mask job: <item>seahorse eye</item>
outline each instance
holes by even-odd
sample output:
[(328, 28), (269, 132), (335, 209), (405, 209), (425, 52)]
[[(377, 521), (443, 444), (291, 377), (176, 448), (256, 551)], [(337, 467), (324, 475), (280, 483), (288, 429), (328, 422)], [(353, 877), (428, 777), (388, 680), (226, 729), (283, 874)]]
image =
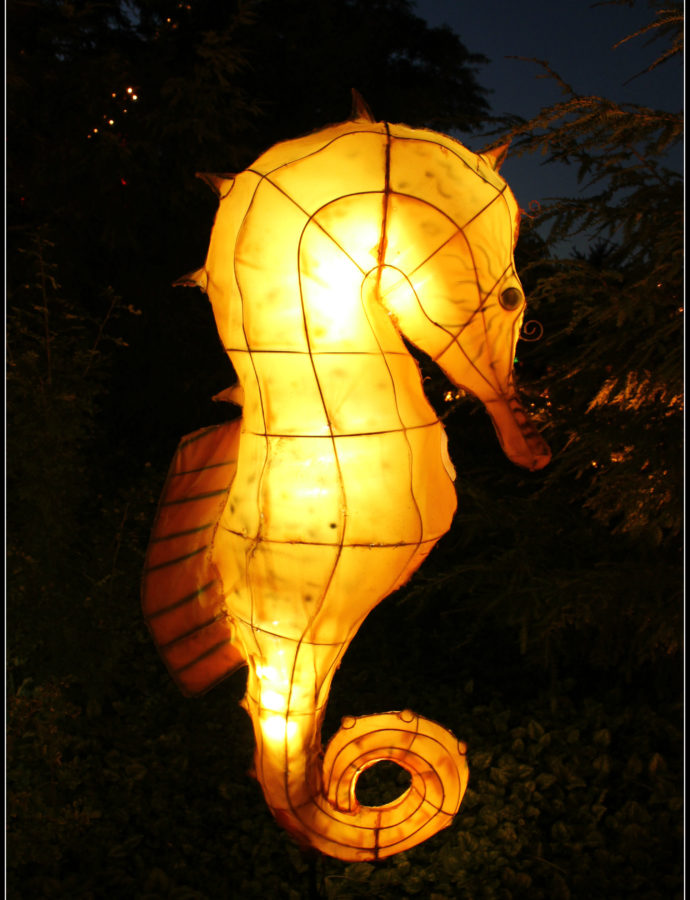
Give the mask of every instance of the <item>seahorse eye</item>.
[(511, 287), (501, 293), (499, 300), (500, 303), (503, 308), (510, 311), (517, 309), (521, 304), (523, 300), (522, 293), (517, 288)]

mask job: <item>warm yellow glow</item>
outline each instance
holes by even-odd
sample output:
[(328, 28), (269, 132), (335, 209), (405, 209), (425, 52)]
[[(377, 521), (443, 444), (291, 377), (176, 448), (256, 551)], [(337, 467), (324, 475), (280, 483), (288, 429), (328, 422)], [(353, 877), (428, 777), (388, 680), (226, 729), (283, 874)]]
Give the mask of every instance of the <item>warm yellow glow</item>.
[(297, 732), (297, 724), (294, 722), (287, 722), (284, 716), (276, 715), (272, 715), (262, 720), (261, 727), (265, 737), (271, 741), (278, 742), (289, 741), (293, 739)]
[[(144, 612), (165, 663), (184, 692), (198, 695), (245, 663), (249, 668), (244, 706), (251, 717), (256, 740), (255, 772), (274, 816), (301, 843), (344, 860), (372, 860), (408, 849), (451, 823), (467, 786), (466, 748), (445, 728), (407, 711), (345, 719), (322, 754), (320, 732), (332, 677), (360, 624), (375, 605), (409, 579), (450, 525), (457, 504), (444, 429), (424, 393), (420, 371), (402, 336), (436, 360), (454, 385), (446, 400), (468, 391), (484, 402), (507, 456), (530, 470), (546, 465), (550, 453), (517, 400), (512, 368), (525, 302), (512, 257), (519, 207), (497, 170), (502, 150), (476, 155), (447, 136), (361, 117), (273, 147), (237, 177), (204, 175), (221, 198), (204, 267), (183, 280), (207, 291), (220, 335), (240, 384), (223, 395), (242, 406), (242, 418), (189, 435), (180, 443), (163, 494), (147, 557), (143, 591)], [(354, 794), (358, 774), (382, 758), (394, 761), (411, 773), (411, 786), (396, 801), (379, 807), (361, 807)]]
[(287, 698), (284, 692), (272, 691), (262, 691), (261, 696), (261, 701), (263, 709), (279, 712), (285, 712), (287, 709)]
[(279, 677), (277, 669), (272, 666), (267, 666), (260, 663), (256, 663), (256, 673), (258, 678), (267, 680), (268, 682), (277, 681)]

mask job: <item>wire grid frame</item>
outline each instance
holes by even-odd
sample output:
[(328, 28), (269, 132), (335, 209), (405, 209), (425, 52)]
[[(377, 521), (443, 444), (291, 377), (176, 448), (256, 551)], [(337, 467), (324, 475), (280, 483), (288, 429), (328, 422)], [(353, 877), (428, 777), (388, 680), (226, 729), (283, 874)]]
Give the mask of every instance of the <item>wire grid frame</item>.
[[(447, 730), (408, 711), (347, 719), (329, 744), (320, 769), (320, 730), (331, 680), (346, 648), (369, 610), (410, 577), (449, 526), (455, 509), (452, 466), (444, 456), (444, 428), (424, 397), (418, 369), (398, 333), (405, 316), (381, 319), (378, 313), (401, 289), (415, 308), (414, 317), (434, 332), (432, 359), (441, 363), (452, 347), (480, 380), (486, 378), (476, 350), (462, 345), (464, 331), (479, 326), (487, 344), (497, 316), (506, 315), (495, 301), (499, 287), (513, 274), (512, 252), (519, 218), (506, 202), (510, 192), (489, 164), (449, 138), (386, 123), (350, 122), (315, 135), (276, 147), (238, 177), (247, 185), (231, 248), (224, 230), (221, 254), (231, 267), (230, 288), (218, 289), (217, 249), (193, 280), (208, 291), (226, 350), (242, 382), (250, 413), (239, 420), (192, 434), (181, 442), (166, 482), (151, 540), (143, 582), (144, 613), (163, 660), (183, 692), (192, 695), (206, 691), (244, 663), (250, 668), (245, 706), (252, 717), (257, 742), (256, 773), (276, 818), (302, 842), (342, 859), (377, 859), (414, 845), (453, 821), (467, 783), (466, 748)], [(257, 213), (268, 190), (297, 211), (301, 223), (286, 261), (292, 269), (279, 303), (290, 308), (292, 325), (301, 334), (265, 341), (257, 336), (250, 267), (261, 269), (261, 260), (247, 258), (264, 226)], [(354, 275), (349, 301), (361, 321), (366, 340), (343, 347), (318, 339), (307, 262), (310, 245), (327, 242)], [(396, 185), (395, 148), (412, 143), (466, 179), (483, 182), (485, 199), (459, 216)], [(307, 469), (326, 452), (330, 481), (316, 536), (296, 517), (275, 523), (271, 505), (282, 460), (291, 456), (288, 474)], [(445, 323), (426, 308), (417, 280), (445, 254), (461, 247), (472, 306), (456, 324)], [(374, 500), (376, 528), (357, 526), (362, 510), (357, 485), (368, 465), (381, 472), (387, 441), (403, 462), (394, 471), (403, 481), (408, 527), (404, 533), (384, 491)], [(373, 359), (384, 374), (386, 413), (376, 412), (363, 429), (361, 414), (346, 416), (337, 404), (339, 378), (324, 378), (324, 371), (363, 372)], [(339, 143), (373, 139), (381, 151), (372, 161), (377, 189), (344, 191), (347, 172), (336, 171), (329, 197), (327, 153)], [(391, 257), (392, 220), (422, 211), (444, 225), (438, 243), (407, 269)], [(354, 794), (358, 774), (382, 759), (392, 759), (411, 773), (411, 786), (395, 802), (379, 807), (360, 807)], [(298, 405), (289, 428), (275, 429), (276, 371), (297, 367), (299, 391), (311, 395), (312, 421), (303, 429)], [(378, 238), (366, 262), (328, 222), (338, 222), (337, 210), (362, 207)], [(263, 672), (271, 668), (272, 653), (289, 647), (279, 739), (268, 731), (264, 723), (272, 708)], [(326, 198), (311, 208), (285, 186), (285, 178), (303, 167), (325, 183)], [(475, 246), (470, 227), (500, 205), (503, 240), (493, 253)], [(221, 200), (212, 245), (224, 204), (233, 204), (235, 181), (219, 178), (216, 183)], [(304, 589), (305, 571), (318, 554), (322, 561), (307, 599)], [(287, 614), (275, 591), (289, 580), (286, 603), (303, 607), (298, 614)], [(523, 311), (508, 316), (509, 343), (517, 340)], [(289, 560), (285, 576), (271, 578), (271, 564), (282, 555)], [(366, 578), (374, 558), (388, 556), (377, 578)], [(367, 384), (354, 386), (359, 414), (366, 404)], [(267, 158), (280, 147), (289, 155), (273, 166)], [(363, 587), (355, 603), (349, 590), (359, 577)], [(442, 515), (428, 515), (442, 493)], [(282, 631), (282, 619), (294, 620)]]

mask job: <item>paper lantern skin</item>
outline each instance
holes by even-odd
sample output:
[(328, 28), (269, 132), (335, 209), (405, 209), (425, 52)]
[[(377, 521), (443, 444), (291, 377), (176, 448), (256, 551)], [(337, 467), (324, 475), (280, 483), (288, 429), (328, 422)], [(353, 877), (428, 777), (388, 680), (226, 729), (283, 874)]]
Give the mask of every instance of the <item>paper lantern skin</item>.
[[(273, 147), (237, 177), (207, 176), (221, 197), (206, 262), (189, 280), (208, 292), (221, 339), (240, 382), (226, 397), (243, 406), (241, 419), (191, 434), (180, 443), (164, 490), (148, 553), (143, 585), (143, 610), (162, 657), (179, 686), (187, 695), (200, 694), (242, 664), (249, 667), (244, 705), (252, 720), (256, 740), (255, 771), (273, 815), (302, 844), (349, 862), (381, 858), (412, 847), (451, 823), (469, 779), (464, 746), (445, 728), (407, 711), (345, 719), (323, 754), (320, 733), (331, 680), (350, 641), (371, 609), (412, 575), (450, 525), (457, 504), (444, 429), (425, 396), (418, 367), (401, 335), (437, 361), (452, 382), (484, 401), (507, 457), (532, 471), (548, 463), (549, 452), (519, 404), (513, 383), (512, 364), (525, 303), (512, 258), (519, 208), (497, 169), (499, 153), (476, 155), (447, 136), (361, 117)], [(394, 802), (378, 807), (361, 806), (354, 793), (358, 774), (381, 760), (393, 760), (411, 773), (411, 786)]]

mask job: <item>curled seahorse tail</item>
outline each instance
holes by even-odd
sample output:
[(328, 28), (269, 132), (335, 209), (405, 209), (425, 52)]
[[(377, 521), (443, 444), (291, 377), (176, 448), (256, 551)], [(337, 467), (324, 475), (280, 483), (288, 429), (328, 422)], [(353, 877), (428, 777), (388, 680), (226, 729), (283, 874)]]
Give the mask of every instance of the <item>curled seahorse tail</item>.
[[(323, 761), (321, 790), (287, 808), (272, 807), (273, 814), (300, 842), (328, 855), (347, 861), (369, 861), (384, 858), (417, 845), (449, 825), (459, 808), (467, 786), (469, 772), (466, 760), (466, 746), (441, 725), (408, 711), (402, 711), (358, 717), (346, 717), (327, 747)], [(359, 774), (383, 760), (395, 762), (410, 773), (412, 783), (398, 798), (382, 806), (365, 806), (358, 803), (355, 791)]]

